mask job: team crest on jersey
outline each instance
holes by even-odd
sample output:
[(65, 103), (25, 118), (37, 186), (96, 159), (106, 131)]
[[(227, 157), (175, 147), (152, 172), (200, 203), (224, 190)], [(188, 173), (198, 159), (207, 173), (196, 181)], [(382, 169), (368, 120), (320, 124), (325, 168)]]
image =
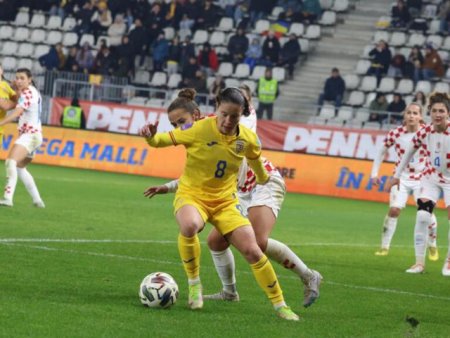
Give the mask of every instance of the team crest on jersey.
[(237, 140), (236, 143), (236, 153), (239, 153), (243, 151), (244, 150), (245, 142), (244, 140)]
[(440, 150), (441, 144), (441, 142), (437, 142), (436, 146), (436, 150)]
[(182, 128), (179, 129), (183, 130), (186, 130), (192, 127), (193, 125), (193, 123), (190, 123), (186, 124), (180, 127)]

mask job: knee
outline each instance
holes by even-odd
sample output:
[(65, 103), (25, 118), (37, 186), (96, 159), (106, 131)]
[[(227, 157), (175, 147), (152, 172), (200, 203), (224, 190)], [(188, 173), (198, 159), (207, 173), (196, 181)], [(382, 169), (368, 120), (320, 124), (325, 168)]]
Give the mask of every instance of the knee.
[(258, 245), (257, 246), (255, 242), (255, 245), (247, 245), (241, 252), (244, 257), (248, 262), (252, 264), (258, 262), (261, 258), (263, 254), (261, 250)]
[(187, 223), (180, 224), (179, 229), (180, 227), (180, 232), (183, 236), (188, 237), (192, 237), (196, 235), (199, 231), (200, 229), (199, 225), (194, 222), (185, 222)]
[(402, 209), (396, 208), (390, 208), (389, 213), (388, 211), (388, 216), (392, 218), (398, 218), (400, 214), (401, 210)]
[(258, 237), (257, 235), (257, 239), (256, 237), (258, 247), (260, 248), (262, 252), (265, 252), (267, 248), (267, 243), (268, 239), (265, 237)]
[(225, 238), (216, 234), (212, 233), (210, 233), (207, 238), (207, 244), (210, 250), (215, 251), (221, 251), (226, 250), (229, 246), (229, 245)]

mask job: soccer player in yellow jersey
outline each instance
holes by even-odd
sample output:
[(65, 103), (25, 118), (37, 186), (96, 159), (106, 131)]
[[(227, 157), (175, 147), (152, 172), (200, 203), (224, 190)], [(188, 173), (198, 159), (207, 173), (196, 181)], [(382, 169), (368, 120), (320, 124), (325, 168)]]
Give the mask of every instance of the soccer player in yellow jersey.
[[(15, 91), (11, 87), (9, 83), (3, 78), (3, 69), (0, 64), (0, 121), (6, 116), (6, 111), (14, 108), (17, 100), (17, 96)], [(0, 147), (3, 139), (4, 127), (0, 125)]]
[(174, 203), (175, 214), (180, 230), (178, 245), (180, 254), (189, 283), (189, 305), (191, 309), (199, 309), (203, 307), (202, 287), (200, 280), (200, 243), (197, 235), (204, 227), (207, 221), (214, 225), (243, 256), (250, 264), (256, 280), (271, 301), (277, 313), (281, 318), (289, 320), (299, 320), (298, 316), (286, 305), (277, 277), (269, 260), (263, 253), (256, 242), (255, 235), (248, 219), (241, 214), (236, 194), (236, 184), (239, 167), (244, 157), (255, 172), (257, 183), (264, 184), (270, 179), (260, 158), (261, 150), (259, 141), (255, 133), (239, 124), (240, 118), (244, 111), (249, 111), (249, 105), (247, 100), (238, 88), (226, 88), (217, 97), (217, 116), (199, 121), (192, 125), (166, 133), (156, 133), (156, 125), (149, 124), (140, 129), (140, 134), (146, 137), (148, 144), (154, 147), (163, 147), (182, 144), (187, 148), (187, 162), (180, 180)]

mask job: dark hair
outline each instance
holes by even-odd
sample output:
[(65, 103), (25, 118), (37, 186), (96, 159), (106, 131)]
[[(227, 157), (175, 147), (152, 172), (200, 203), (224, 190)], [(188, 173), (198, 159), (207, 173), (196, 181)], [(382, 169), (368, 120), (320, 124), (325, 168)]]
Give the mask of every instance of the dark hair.
[(184, 109), (190, 113), (193, 114), (195, 110), (199, 110), (199, 108), (197, 104), (194, 100), (196, 95), (196, 93), (195, 89), (191, 88), (184, 88), (183, 90), (182, 88), (178, 94), (178, 97), (169, 105), (168, 110), (169, 113), (174, 110), (177, 109)]
[(216, 105), (218, 106), (221, 104), (226, 102), (236, 104), (242, 107), (243, 109), (243, 115), (245, 116), (249, 116), (250, 114), (250, 107), (249, 102), (246, 97), (245, 97), (241, 91), (241, 89), (234, 87), (224, 88), (217, 96), (216, 99)]
[(32, 73), (31, 73), (30, 69), (26, 68), (20, 68), (16, 70), (16, 73), (24, 73), (28, 76), (27, 77), (31, 79), (31, 84), (35, 87), (36, 87), (35, 83), (33, 79)]
[(431, 110), (432, 106), (437, 103), (441, 103), (444, 104), (447, 110), (447, 112), (450, 112), (450, 98), (447, 93), (443, 92), (435, 92), (431, 94), (429, 98), (429, 104), (428, 109)]
[[(240, 89), (244, 92), (245, 92), (250, 101), (252, 97), (252, 92), (249, 86), (243, 83), (239, 86), (239, 90)], [(250, 105), (250, 102), (249, 103)]]

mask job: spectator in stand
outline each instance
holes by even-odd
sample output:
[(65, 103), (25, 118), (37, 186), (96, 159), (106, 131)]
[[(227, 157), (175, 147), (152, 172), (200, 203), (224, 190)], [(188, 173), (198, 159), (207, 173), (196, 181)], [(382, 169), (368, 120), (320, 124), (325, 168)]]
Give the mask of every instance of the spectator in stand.
[(226, 86), (222, 76), (218, 74), (217, 74), (214, 80), (211, 84), (208, 89), (209, 91), (209, 100), (208, 104), (215, 105), (215, 101), (217, 96)]
[[(209, 92), (208, 91), (205, 74), (200, 70), (197, 70), (194, 77), (182, 81), (182, 86), (179, 88), (194, 88), (197, 92), (198, 93), (202, 94), (206, 94)], [(199, 104), (204, 104), (206, 103), (204, 97), (197, 96), (195, 101)]]
[(121, 77), (127, 77), (131, 78), (134, 70), (134, 57), (133, 59), (134, 54), (133, 50), (129, 41), (129, 37), (125, 34), (122, 38), (120, 45), (116, 47), (116, 53), (117, 65), (114, 75)]
[(232, 18), (234, 14), (235, 8), (237, 4), (238, 1), (236, 0), (218, 0), (217, 2), (218, 6), (219, 6), (223, 9), (225, 16)]
[(77, 24), (74, 29), (74, 30), (78, 35), (80, 39), (83, 34), (84, 34), (92, 32), (91, 31), (92, 22), (91, 19), (94, 13), (94, 8), (91, 2), (90, 1), (86, 1), (81, 9), (76, 13), (75, 17), (77, 20)]
[(178, 0), (171, 0), (171, 1), (168, 5), (166, 2), (165, 10), (166, 14), (165, 16), (166, 26), (178, 27), (176, 26), (178, 26), (183, 14), (184, 10), (185, 10), (184, 1)]
[(204, 42), (203, 48), (199, 51), (198, 58), (198, 63), (201, 68), (201, 70), (207, 74), (209, 76), (210, 76), (218, 70), (219, 64), (217, 55), (215, 51), (207, 41), (205, 44)]
[(302, 7), (302, 2), (297, 0), (278, 0), (277, 2), (277, 6), (282, 7), (286, 13), (290, 8), (293, 12), (297, 12), (301, 11)]
[(62, 45), (63, 44), (59, 43), (51, 47), (48, 53), (41, 56), (38, 60), (41, 66), (47, 69), (48, 70), (60, 70), (64, 68), (65, 60), (65, 56), (62, 49)]
[(91, 26), (92, 31), (96, 39), (101, 35), (105, 35), (109, 27), (112, 23), (112, 18), (111, 13), (107, 6), (106, 2), (103, 1), (98, 3), (97, 8), (92, 17), (91, 20), (92, 21)]
[(262, 55), (262, 62), (267, 66), (271, 67), (276, 64), (278, 63), (280, 54), (280, 44), (273, 31), (272, 30), (268, 32), (268, 35), (263, 44), (262, 49), (263, 54)]
[(68, 54), (65, 61), (64, 67), (62, 70), (70, 72), (78, 72), (79, 68), (78, 62), (77, 62), (76, 58), (78, 50), (79, 49), (75, 46), (71, 46), (73, 47), (70, 47)]
[(424, 61), (424, 58), (418, 45), (415, 45), (411, 50), (407, 61), (405, 65), (404, 74), (407, 77), (413, 79), (415, 83), (416, 82), (420, 79), (421, 68)]
[(253, 26), (258, 20), (259, 20), (270, 15), (271, 12), (273, 7), (275, 6), (276, 2), (275, 0), (263, 0), (265, 1), (257, 0), (250, 0), (249, 10), (250, 14), (250, 19)]
[(404, 67), (405, 69), (406, 60), (405, 56), (403, 54), (397, 53), (399, 54), (395, 54), (391, 61), (391, 63), (389, 67), (387, 75), (390, 77), (396, 77), (400, 78), (403, 77)]
[(204, 4), (201, 9), (201, 11), (197, 19), (197, 24), (196, 29), (202, 29), (209, 30), (213, 28), (217, 25), (218, 21), (222, 16), (220, 13), (220, 8), (213, 4), (212, 0), (205, 0)]
[(338, 68), (333, 68), (331, 72), (331, 76), (325, 81), (324, 90), (320, 95), (318, 102), (319, 107), (323, 106), (324, 101), (333, 101), (336, 108), (339, 108), (341, 105), (346, 86), (345, 82), (341, 76)]
[(117, 14), (115, 18), (113, 23), (108, 29), (107, 34), (109, 38), (110, 47), (111, 46), (118, 46), (121, 44), (123, 35), (126, 33), (127, 28), (122, 14)]
[(196, 53), (195, 52), (195, 48), (194, 44), (191, 43), (191, 38), (190, 36), (186, 36), (183, 43), (181, 44), (180, 61), (180, 65), (181, 69), (184, 69), (185, 65), (188, 63), (191, 58), (195, 58)]
[(197, 20), (198, 17), (201, 11), (201, 1), (197, 0), (188, 0), (185, 10), (185, 14), (194, 21), (194, 25), (196, 24)]
[(442, 77), (445, 72), (443, 63), (439, 54), (432, 44), (428, 43), (425, 47), (425, 55), (424, 60), (421, 71), (421, 78), (428, 81), (435, 77)]
[(384, 40), (380, 40), (377, 44), (375, 48), (373, 48), (369, 53), (370, 58), (371, 56), (372, 61), (371, 65), (367, 72), (367, 75), (375, 75), (377, 78), (378, 85), (381, 80), (382, 76), (386, 75), (388, 69), (391, 62), (391, 53), (387, 44)]
[(141, 19), (137, 18), (134, 23), (134, 26), (131, 27), (129, 33), (129, 40), (131, 47), (133, 51), (133, 61), (138, 54), (140, 58), (139, 64), (142, 66), (145, 60), (145, 56), (148, 48), (147, 41), (147, 32), (142, 23)]
[(419, 91), (417, 92), (416, 92), (412, 101), (413, 102), (419, 103), (422, 107), (424, 110), (427, 106), (427, 98), (423, 91)]
[(228, 45), (228, 50), (230, 57), (230, 61), (234, 63), (240, 63), (244, 60), (246, 51), (248, 50), (249, 45), (249, 41), (246, 35), (244, 30), (242, 28), (238, 28), (237, 33), (230, 38)]
[(422, 7), (422, 0), (407, 0), (406, 2), (406, 6), (408, 9), (411, 17), (414, 18), (420, 16), (421, 11)]
[(234, 12), (234, 19), (235, 25), (237, 28), (241, 28), (245, 30), (246, 30), (250, 21), (250, 17), (248, 5), (245, 1), (240, 1), (236, 7), (235, 11)]
[(76, 59), (80, 68), (82, 72), (86, 73), (90, 73), (91, 70), (94, 64), (94, 58), (93, 54), (90, 49), (90, 44), (87, 42), (85, 42), (82, 47), (78, 50), (77, 54)]
[(182, 18), (179, 24), (179, 29), (182, 30), (191, 32), (195, 22), (193, 19), (189, 18), (188, 14), (184, 13), (186, 14), (183, 14)]
[(49, 15), (52, 16), (58, 16), (62, 19), (60, 20), (64, 20), (65, 16), (65, 8), (64, 8), (67, 2), (66, 0), (62, 0), (54, 3), (51, 7), (49, 11)]
[(380, 122), (384, 120), (387, 116), (386, 111), (387, 111), (388, 103), (386, 99), (386, 97), (384, 93), (377, 93), (377, 94), (373, 101), (370, 103), (369, 108), (370, 113), (369, 118), (369, 122)]
[(129, 32), (131, 28), (134, 24), (135, 20), (134, 16), (133, 16), (131, 8), (128, 7), (125, 12), (124, 19), (125, 23), (127, 27), (127, 30), (125, 31)]
[[(197, 58), (195, 56), (191, 56), (188, 63), (184, 65), (183, 69), (182, 70), (182, 76), (183, 82), (185, 82), (191, 80), (195, 78), (196, 74), (200, 69), (200, 68), (197, 62)], [(182, 87), (188, 87), (187, 85), (183, 85)]]
[(250, 66), (251, 72), (255, 66), (260, 62), (262, 55), (262, 46), (261, 46), (259, 38), (253, 38), (252, 42), (249, 47), (246, 53), (246, 57), (243, 61)]
[(147, 40), (148, 46), (151, 46), (165, 26), (165, 16), (162, 7), (161, 3), (155, 1), (152, 6), (150, 14), (145, 25), (148, 29), (147, 30)]
[(440, 21), (440, 28), (439, 32), (442, 34), (448, 34), (450, 31), (450, 27), (449, 23), (450, 19), (450, 0), (445, 0), (439, 5), (438, 16), (438, 17)]
[(388, 104), (387, 108), (387, 112), (389, 113), (393, 113), (392, 115), (388, 113), (388, 117), (383, 121), (383, 123), (394, 124), (398, 124), (402, 122), (403, 118), (402, 114), (406, 107), (406, 104), (402, 97), (399, 93), (394, 93), (393, 97), (393, 101)]
[(168, 75), (170, 75), (178, 72), (181, 56), (181, 49), (180, 40), (178, 36), (175, 36), (169, 44), (168, 48), (167, 67), (167, 71)]
[(96, 74), (107, 75), (112, 75), (113, 72), (115, 67), (115, 61), (109, 49), (105, 44), (100, 50), (97, 55), (94, 62), (94, 69), (93, 69)]
[(0, 16), (0, 21), (14, 21), (15, 18), (17, 14), (17, 8), (15, 2), (15, 0), (0, 0), (0, 9), (1, 7)]
[(288, 75), (290, 79), (293, 79), (294, 66), (298, 61), (298, 59), (301, 53), (301, 48), (299, 43), (295, 34), (290, 34), (289, 39), (283, 46), (280, 53), (280, 66), (288, 65)]
[(131, 5), (130, 6), (132, 10), (132, 16), (136, 19), (134, 20), (138, 19), (143, 23), (147, 23), (149, 14), (151, 10), (151, 6), (148, 0), (135, 0), (133, 4)]
[(277, 80), (272, 78), (272, 70), (268, 67), (265, 72), (265, 76), (259, 79), (258, 86), (256, 91), (258, 96), (259, 102), (259, 106), (257, 112), (257, 118), (262, 120), (265, 111), (267, 111), (267, 119), (272, 121), (273, 113), (273, 106), (275, 101), (279, 94), (279, 88)]
[(391, 26), (398, 28), (405, 27), (410, 23), (411, 17), (408, 9), (403, 0), (397, 0), (397, 4), (391, 8)]
[(167, 40), (165, 38), (164, 32), (160, 32), (160, 33), (157, 38), (153, 43), (151, 47), (152, 47), (153, 70), (154, 71), (162, 71), (168, 56), (168, 52), (169, 44)]
[(319, 0), (303, 0), (302, 12), (301, 13), (302, 20), (303, 22), (311, 24), (317, 22), (321, 17), (322, 13), (322, 9)]

